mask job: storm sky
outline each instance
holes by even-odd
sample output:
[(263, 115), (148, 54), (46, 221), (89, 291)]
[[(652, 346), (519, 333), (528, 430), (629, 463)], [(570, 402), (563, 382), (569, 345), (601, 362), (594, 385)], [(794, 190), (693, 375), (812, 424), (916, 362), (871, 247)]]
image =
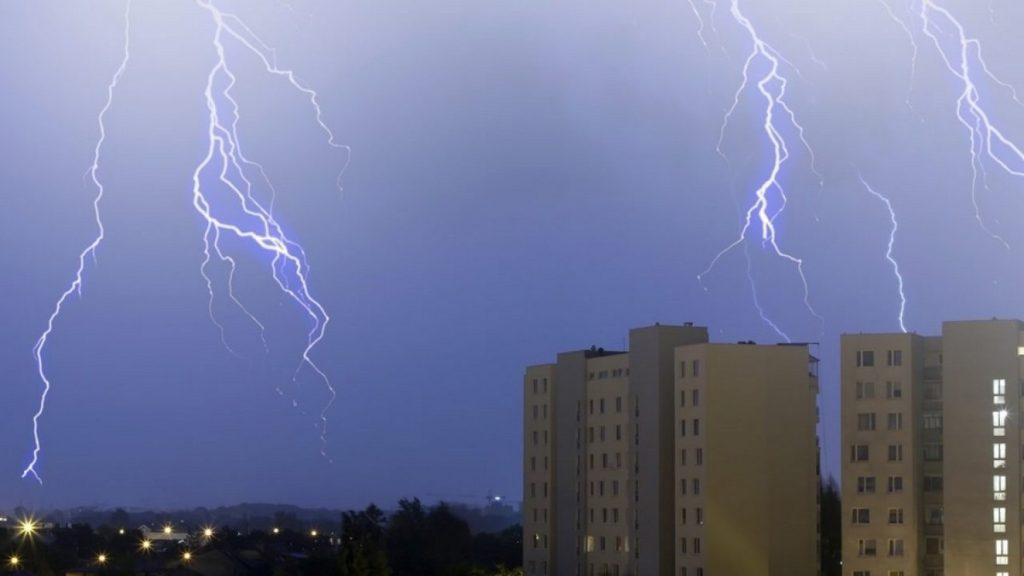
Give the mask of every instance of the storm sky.
[[(739, 0), (745, 15), (786, 60), (787, 100), (806, 132), (822, 185), (792, 126), (781, 123), (792, 156), (780, 175), (789, 203), (776, 222), (779, 246), (804, 261), (811, 302), (823, 323), (806, 310), (796, 269), (763, 246), (756, 230), (699, 282), (697, 276), (739, 233), (744, 213), (771, 162), (760, 97), (744, 91), (716, 149), (751, 43), (721, 0), (713, 18), (707, 2), (694, 2), (706, 20), (703, 45), (688, 1), (236, 1), (217, 4), (240, 15), (320, 97), (325, 120), (353, 153), (339, 192), (334, 181), (345, 157), (327, 145), (306, 100), (235, 45), (227, 51), (239, 80), (240, 133), (250, 157), (263, 163), (278, 192), (276, 215), (309, 257), (311, 289), (333, 317), (326, 338), (313, 354), (338, 389), (323, 457), (316, 423), (327, 394), (308, 373), (291, 382), (308, 325), (268, 277), (259, 253), (239, 250), (238, 293), (267, 324), (268, 353), (256, 329), (222, 300), (217, 304), (233, 356), (208, 316), (201, 221), (192, 207), (192, 173), (206, 151), (205, 79), (215, 61), (210, 16), (191, 2), (136, 1), (133, 6), (131, 60), (113, 99), (98, 176), (104, 181), (106, 239), (86, 269), (84, 292), (69, 301), (46, 351), (53, 391), (41, 425), (43, 486), (20, 478), (32, 449), (31, 422), (41, 388), (31, 352), (56, 299), (73, 278), (79, 252), (96, 234), (90, 206), (96, 191), (86, 179), (108, 83), (122, 56), (123, 1), (0, 3), (2, 178), (0, 271), (0, 506), (190, 506), (262, 501), (334, 506), (389, 505), (401, 496), (481, 502), (488, 492), (521, 497), (521, 386), (524, 366), (551, 361), (557, 352), (595, 345), (620, 349), (633, 326), (690, 321), (709, 326), (715, 341), (779, 341), (754, 306), (744, 246), (765, 314), (794, 340), (820, 343), (825, 471), (840, 468), (837, 347), (842, 332), (898, 331), (899, 294), (886, 254), (890, 225), (887, 207), (863, 188), (859, 176), (890, 198), (900, 224), (893, 250), (905, 278), (907, 328), (934, 335), (943, 320), (1023, 316), (1024, 181), (985, 161), (988, 189), (978, 186), (979, 224), (971, 198), (970, 134), (955, 118), (960, 85), (922, 31), (917, 5), (893, 0), (892, 12), (908, 24), (920, 51), (912, 67), (913, 45), (879, 0)], [(1024, 6), (1010, 0), (943, 0), (982, 46), (990, 71), (1024, 90)], [(1024, 143), (1024, 110), (1006, 89), (984, 78), (980, 101), (1007, 137)], [(949, 26), (939, 32), (941, 42), (954, 42)]]

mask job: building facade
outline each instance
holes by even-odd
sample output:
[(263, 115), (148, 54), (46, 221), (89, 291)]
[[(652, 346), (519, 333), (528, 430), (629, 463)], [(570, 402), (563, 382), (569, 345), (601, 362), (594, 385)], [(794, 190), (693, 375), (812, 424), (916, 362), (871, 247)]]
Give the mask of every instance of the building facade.
[(634, 575), (701, 576), (716, 574), (775, 575), (818, 574), (817, 525), (816, 365), (806, 346), (758, 346), (751, 344), (709, 344), (706, 327), (657, 325), (630, 331), (629, 351), (589, 350), (559, 354), (555, 363), (528, 367), (524, 376), (524, 567), (527, 575), (606, 576)]
[(941, 337), (924, 337), (912, 334), (859, 334), (842, 336), (842, 437), (845, 451), (842, 467), (843, 519), (843, 572), (846, 576), (963, 576), (972, 575), (1008, 576), (1022, 574), (1021, 460), (1024, 453), (1020, 413), (1024, 325), (1015, 320), (944, 322)]

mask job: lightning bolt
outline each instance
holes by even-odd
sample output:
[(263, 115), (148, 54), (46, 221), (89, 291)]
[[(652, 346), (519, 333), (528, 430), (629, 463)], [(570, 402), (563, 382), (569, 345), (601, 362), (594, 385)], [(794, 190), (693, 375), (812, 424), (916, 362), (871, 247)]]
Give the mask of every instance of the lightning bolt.
[(915, 37), (912, 31), (906, 22), (897, 16), (890, 5), (884, 0), (877, 0), (879, 4), (883, 7), (888, 17), (899, 26), (907, 38), (911, 47), (912, 51), (910, 63), (911, 67), (907, 93), (905, 99), (905, 103), (910, 110), (923, 122), (923, 118), (918, 114), (912, 103), (912, 96), (914, 84), (917, 76), (917, 71), (919, 48)]
[[(209, 116), (207, 153), (193, 173), (193, 206), (206, 223), (204, 238), (204, 258), (200, 270), (209, 291), (211, 320), (220, 328), (223, 337), (223, 327), (213, 315), (215, 291), (207, 269), (214, 254), (229, 266), (227, 289), (229, 298), (262, 330), (264, 326), (234, 297), (233, 282), (236, 262), (225, 253), (221, 242), (225, 235), (251, 244), (271, 257), (270, 273), (279, 288), (309, 317), (311, 324), (299, 364), (293, 376), (295, 383), (303, 368), (309, 368), (328, 390), (329, 399), (320, 412), (321, 453), (326, 457), (327, 413), (336, 398), (336, 392), (327, 375), (312, 358), (313, 351), (322, 340), (331, 319), (322, 304), (312, 295), (308, 280), (310, 268), (302, 247), (287, 236), (272, 213), (276, 192), (262, 165), (244, 156), (238, 134), (239, 106), (232, 94), (236, 79), (226, 56), (225, 41), (232, 41), (259, 60), (268, 74), (284, 79), (291, 87), (308, 99), (319, 127), (325, 134), (328, 145), (344, 151), (347, 165), (350, 152), (347, 146), (339, 144), (324, 120), (317, 92), (300, 82), (292, 71), (278, 66), (275, 53), (236, 15), (220, 11), (211, 0), (196, 0), (197, 5), (208, 13), (215, 27), (212, 42), (217, 58), (208, 76), (204, 94)], [(264, 205), (253, 195), (253, 183), (248, 174), (253, 172), (266, 182), (272, 194), (269, 204)], [(235, 207), (234, 215), (222, 208), (226, 203)], [(335, 183), (341, 191), (341, 171)]]
[[(780, 180), (781, 167), (790, 159), (790, 147), (777, 122), (781, 119), (796, 131), (800, 143), (808, 152), (812, 171), (823, 186), (823, 180), (815, 165), (814, 152), (805, 137), (803, 128), (785, 99), (788, 80), (781, 70), (783, 64), (788, 65), (799, 74), (799, 70), (761, 37), (752, 23), (741, 11), (738, 0), (731, 0), (730, 11), (733, 18), (748, 34), (752, 47), (742, 69), (742, 80), (734, 95), (732, 104), (724, 116), (716, 149), (725, 158), (722, 146), (726, 131), (743, 93), (751, 89), (752, 82), (764, 102), (763, 129), (772, 149), (771, 167), (754, 191), (755, 199), (745, 213), (744, 221), (737, 239), (717, 253), (706, 269), (696, 276), (703, 286), (703, 277), (711, 272), (722, 258), (736, 248), (747, 243), (755, 220), (760, 229), (761, 246), (769, 247), (776, 256), (792, 264), (798, 273), (803, 289), (803, 303), (812, 316), (823, 321), (810, 302), (810, 290), (804, 270), (804, 260), (780, 248), (774, 220), (784, 211), (788, 198)], [(762, 320), (783, 339), (790, 341), (789, 337), (766, 313), (759, 301), (748, 255), (748, 275), (755, 305)], [(755, 63), (768, 68), (753, 79)]]
[(891, 225), (887, 248), (886, 257), (893, 269), (894, 274), (897, 280), (899, 298), (900, 302), (898, 320), (899, 325), (902, 332), (906, 333), (907, 329), (904, 322), (904, 316), (906, 305), (906, 297), (904, 291), (904, 280), (900, 271), (899, 265), (893, 254), (893, 250), (895, 239), (898, 229), (898, 223), (896, 214), (888, 197), (877, 191), (861, 176), (859, 176), (860, 181), (867, 191), (885, 205), (888, 211)]
[(111, 78), (107, 88), (107, 98), (97, 117), (99, 136), (94, 147), (92, 162), (85, 173), (97, 191), (93, 201), (93, 212), (97, 228), (97, 234), (78, 256), (78, 264), (74, 278), (56, 302), (45, 329), (36, 342), (33, 351), (38, 375), (43, 385), (38, 407), (32, 419), (34, 447), (31, 460), (20, 476), (24, 478), (30, 475), (41, 484), (42, 479), (37, 468), (41, 451), (39, 425), (46, 408), (46, 401), (51, 388), (51, 382), (47, 374), (44, 358), (47, 345), (56, 323), (69, 299), (74, 294), (82, 295), (83, 278), (87, 259), (91, 258), (95, 263), (97, 250), (106, 236), (100, 208), (104, 195), (105, 189), (98, 175), (102, 149), (106, 139), (105, 118), (113, 103), (114, 93), (128, 65), (130, 58), (130, 28), (132, 0), (127, 0), (124, 13), (124, 39), (122, 60)]
[[(977, 200), (978, 183), (980, 179), (985, 190), (989, 190), (985, 159), (993, 163), (1009, 175), (1016, 177), (1024, 177), (1024, 152), (1019, 145), (1006, 136), (991, 118), (981, 101), (980, 83), (986, 78), (1007, 92), (1016, 104), (1024, 106), (1014, 87), (998, 78), (989, 68), (983, 56), (981, 43), (978, 39), (969, 37), (960, 21), (949, 11), (930, 0), (922, 0), (919, 11), (923, 34), (932, 41), (948, 71), (960, 82), (962, 89), (956, 101), (956, 118), (969, 134), (969, 150), (972, 173), (971, 186), (971, 198), (978, 224), (986, 233), (1009, 249), (1008, 242), (988, 227), (983, 220)], [(953, 50), (947, 50), (938, 36), (952, 28)]]

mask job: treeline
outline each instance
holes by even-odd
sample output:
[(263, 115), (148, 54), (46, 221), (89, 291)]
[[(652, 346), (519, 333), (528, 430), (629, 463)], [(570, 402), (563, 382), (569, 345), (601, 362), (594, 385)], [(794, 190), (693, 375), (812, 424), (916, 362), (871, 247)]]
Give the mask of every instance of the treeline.
[(133, 518), (121, 509), (112, 514), (97, 528), (85, 523), (40, 528), (28, 534), (16, 525), (0, 530), (0, 557), (6, 564), (0, 568), (30, 575), (62, 576), (68, 573), (106, 574), (110, 576), (133, 574), (167, 575), (176, 574), (250, 574), (260, 576), (297, 575), (378, 576), (521, 576), (522, 554), (521, 528), (516, 525), (495, 533), (473, 533), (467, 523), (443, 503), (429, 508), (416, 499), (400, 501), (396, 511), (387, 514), (373, 504), (360, 511), (344, 512), (332, 522), (299, 523), (290, 512), (274, 515), (283, 523), (270, 528), (247, 531), (231, 526), (184, 525), (168, 521), (161, 525), (188, 535), (180, 543), (152, 538), (134, 528)]

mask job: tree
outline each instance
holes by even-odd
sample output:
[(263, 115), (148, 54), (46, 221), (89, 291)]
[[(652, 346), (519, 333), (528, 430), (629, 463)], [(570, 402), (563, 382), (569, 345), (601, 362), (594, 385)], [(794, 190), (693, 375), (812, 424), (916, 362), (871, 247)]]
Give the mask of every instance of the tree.
[(358, 512), (352, 511), (343, 513), (340, 554), (341, 574), (345, 576), (390, 576), (384, 540), (385, 530), (385, 517), (383, 512), (372, 503), (365, 510)]
[(830, 476), (827, 479), (823, 479), (820, 485), (820, 556), (821, 568), (823, 576), (841, 576), (841, 549), (842, 545), (841, 534), (841, 504), (839, 488), (834, 478)]

